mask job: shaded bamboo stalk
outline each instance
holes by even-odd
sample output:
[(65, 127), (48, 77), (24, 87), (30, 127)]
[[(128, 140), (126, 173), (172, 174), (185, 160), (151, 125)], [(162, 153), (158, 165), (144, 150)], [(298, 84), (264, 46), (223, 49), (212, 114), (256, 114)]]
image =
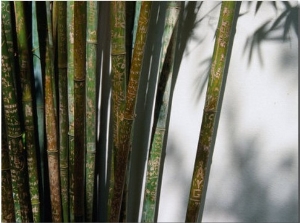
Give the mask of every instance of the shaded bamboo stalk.
[(221, 103), (220, 98), (220, 94), (223, 81), (224, 73), (229, 47), (229, 43), (234, 34), (232, 31), (234, 22), (236, 2), (222, 2), (216, 37), (210, 73), (209, 77), (202, 121), (199, 140), (198, 144), (194, 169), (191, 185), (186, 218), (186, 222), (196, 222), (199, 214), (201, 199), (204, 193), (203, 191), (205, 178), (208, 164), (209, 154), (213, 146), (214, 131), (215, 133), (217, 129), (217, 122), (216, 118), (218, 105)]
[(135, 8), (134, 22), (132, 34), (132, 51), (133, 53), (136, 38), (136, 34), (138, 25), (139, 18), (141, 6), (141, 1), (136, 1)]
[(168, 2), (163, 38), (162, 49), (162, 53), (160, 63), (160, 75), (156, 98), (153, 130), (152, 134), (153, 134), (151, 146), (149, 153), (146, 178), (142, 217), (142, 222), (155, 222), (157, 215), (157, 205), (159, 189), (159, 181), (161, 177), (160, 171), (162, 168), (162, 152), (166, 142), (166, 131), (167, 119), (169, 115), (169, 108), (170, 92), (175, 54), (178, 25), (176, 25), (179, 15), (181, 2)]
[(93, 209), (95, 170), (96, 146), (96, 113), (97, 109), (96, 104), (96, 73), (97, 39), (98, 13), (98, 1), (88, 1), (87, 4), (87, 22), (86, 45), (86, 146), (86, 156), (85, 181), (86, 217), (86, 222), (93, 222)]
[(74, 221), (84, 221), (84, 186), (85, 142), (85, 125), (84, 127), (85, 119), (85, 90), (86, 68), (85, 64), (86, 50), (86, 2), (80, 2), (74, 1), (74, 46), (76, 46), (74, 49), (74, 117), (74, 174), (75, 172), (74, 181)]
[(57, 119), (56, 114), (55, 103), (54, 78), (53, 44), (51, 24), (50, 3), (46, 1), (47, 24), (48, 36), (46, 49), (46, 53), (45, 76), (45, 113), (47, 150), (50, 188), (51, 207), (52, 213), (52, 221), (57, 222), (62, 222), (62, 213), (61, 200), (60, 183), (59, 160), (59, 151), (57, 129)]
[[(40, 193), (40, 204), (44, 204), (45, 200), (44, 182), (45, 182), (44, 172), (45, 166), (43, 156), (45, 150), (44, 141), (45, 132), (44, 117), (44, 100), (43, 83), (43, 79), (41, 61), (41, 57), (39, 43), (39, 38), (37, 24), (36, 3), (34, 0), (32, 3), (32, 56), (33, 68), (35, 87), (35, 98), (36, 106), (37, 122), (38, 136), (39, 154), (37, 150), (37, 161), (39, 164), (40, 169), (38, 169), (39, 179), (40, 179), (39, 183)], [(43, 209), (40, 205), (40, 214), (41, 216), (40, 221), (44, 221), (43, 216), (44, 218)]]
[(69, 129), (69, 139), (68, 143), (69, 151), (69, 214), (70, 222), (74, 222), (74, 1), (67, 1), (67, 34), (68, 66), (67, 71), (68, 93), (68, 107)]
[[(30, 198), (28, 176), (26, 157), (25, 151), (23, 147), (22, 134), (23, 136), (19, 114), (17, 101), (16, 88), (14, 84), (14, 80), (12, 72), (11, 62), (8, 51), (8, 46), (7, 48), (5, 33), (1, 31), (1, 50), (2, 48), (1, 62), (2, 82), (1, 80), (2, 91), (2, 95), (4, 111), (5, 120), (9, 150), (12, 184), (16, 222), (26, 222), (33, 221)], [(2, 23), (2, 30), (3, 28), (3, 21)]]
[(15, 9), (17, 38), (19, 58), (19, 65), (20, 69), (19, 76), (21, 84), (22, 94), (22, 101), (24, 121), (25, 131), (25, 145), (27, 153), (27, 160), (31, 201), (33, 216), (35, 222), (40, 222), (40, 211), (39, 188), (38, 168), (37, 161), (37, 155), (38, 146), (36, 142), (36, 134), (35, 125), (33, 104), (32, 87), (32, 79), (33, 75), (30, 67), (28, 47), (27, 38), (28, 37), (25, 17), (24, 2), (16, 1), (14, 3)]
[(58, 56), (57, 54), (58, 68), (58, 81), (59, 103), (59, 147), (60, 169), (61, 195), (62, 202), (63, 220), (65, 222), (69, 222), (69, 186), (68, 182), (69, 178), (68, 173), (68, 129), (69, 125), (68, 120), (68, 107), (67, 70), (67, 32), (66, 28), (67, 24), (66, 15), (66, 2), (59, 1), (53, 4), (56, 5), (56, 9), (53, 13), (57, 13), (57, 48)]
[(124, 111), (125, 107), (125, 101), (127, 85), (126, 68), (126, 30), (126, 3), (121, 1), (112, 1), (110, 9), (111, 11), (111, 59), (112, 63), (111, 67), (112, 77), (112, 103), (113, 125), (113, 146), (112, 148), (110, 166), (111, 166), (110, 175), (109, 186), (108, 209), (108, 216), (112, 215), (111, 214), (111, 205), (114, 185), (115, 173), (115, 163), (116, 155), (118, 148), (120, 137), (120, 114)]
[(14, 222), (16, 221), (15, 216), (14, 204), (12, 187), (11, 172), (9, 157), (9, 153), (8, 146), (5, 123), (5, 120), (3, 112), (4, 111), (3, 106), (1, 111), (2, 115), (2, 126), (1, 131), (2, 129), (1, 148), (1, 222)]
[(126, 104), (124, 112), (125, 113), (120, 115), (121, 124), (120, 128), (120, 142), (118, 146), (118, 150), (116, 154), (115, 173), (115, 178), (113, 195), (111, 208), (111, 215), (109, 221), (115, 222), (119, 221), (123, 193), (126, 177), (126, 172), (128, 164), (128, 158), (130, 147), (131, 131), (134, 118), (134, 113), (137, 94), (138, 86), (139, 79), (141, 71), (145, 44), (148, 30), (148, 26), (152, 2), (142, 2), (139, 22), (138, 27), (135, 47), (134, 49), (132, 62), (130, 71), (130, 75), (126, 97)]

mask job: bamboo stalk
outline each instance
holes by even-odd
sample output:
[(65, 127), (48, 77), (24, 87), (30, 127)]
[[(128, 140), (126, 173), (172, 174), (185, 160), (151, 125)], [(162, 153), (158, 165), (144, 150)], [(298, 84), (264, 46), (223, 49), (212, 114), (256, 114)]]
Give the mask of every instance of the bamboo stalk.
[(133, 35), (132, 44), (132, 51), (133, 53), (136, 37), (136, 35), (138, 24), (140, 13), (141, 5), (141, 1), (136, 1), (135, 8), (135, 14), (134, 21), (133, 30), (132, 37)]
[(50, 190), (51, 206), (52, 214), (52, 221), (57, 222), (61, 222), (62, 220), (61, 194), (60, 189), (60, 184), (59, 161), (59, 151), (57, 129), (57, 119), (56, 114), (55, 103), (54, 78), (54, 70), (52, 32), (50, 18), (51, 20), (50, 9), (50, 3), (46, 1), (46, 8), (48, 29), (48, 39), (46, 49), (46, 55), (45, 88), (45, 112), (46, 130), (46, 134), (48, 161), (49, 174)]
[(111, 214), (111, 205), (113, 193), (114, 184), (115, 176), (115, 164), (116, 154), (118, 150), (118, 146), (120, 138), (120, 115), (125, 108), (125, 101), (127, 84), (126, 71), (126, 19), (125, 21), (126, 16), (125, 12), (126, 7), (125, 2), (119, 1), (113, 1), (110, 8), (111, 12), (111, 59), (112, 63), (111, 67), (112, 79), (112, 103), (113, 125), (113, 144), (111, 156), (111, 168), (108, 204), (108, 216), (112, 215)]
[(68, 87), (68, 106), (69, 128), (69, 140), (68, 144), (69, 148), (69, 206), (69, 210), (70, 222), (74, 222), (74, 1), (67, 1), (67, 39), (68, 61), (67, 75)]
[(208, 83), (205, 103), (203, 117), (201, 127), (194, 168), (187, 211), (186, 216), (186, 222), (196, 222), (199, 214), (201, 199), (203, 195), (203, 189), (206, 173), (207, 175), (207, 170), (209, 154), (213, 146), (213, 135), (217, 128), (217, 123), (216, 118), (218, 105), (221, 103), (220, 98), (220, 91), (222, 86), (227, 54), (229, 50), (229, 44), (230, 38), (233, 38), (234, 33), (231, 31), (234, 29), (233, 25), (234, 21), (236, 2), (222, 2), (216, 37), (212, 62)]
[(15, 216), (14, 203), (13, 196), (12, 183), (11, 174), (11, 170), (9, 156), (9, 152), (6, 131), (4, 114), (3, 113), (4, 110), (2, 106), (1, 114), (2, 113), (2, 124), (1, 152), (1, 222), (14, 222), (16, 221)]
[(33, 216), (35, 222), (40, 222), (40, 211), (39, 188), (39, 184), (37, 158), (36, 151), (38, 150), (38, 146), (36, 143), (36, 134), (35, 125), (33, 104), (32, 87), (32, 73), (30, 67), (27, 39), (28, 34), (27, 33), (26, 21), (25, 19), (24, 2), (15, 2), (14, 4), (15, 8), (17, 37), (19, 57), (19, 64), (20, 68), (19, 77), (21, 81), (22, 97), (23, 112), (25, 128), (25, 133), (26, 143), (25, 145), (27, 153), (27, 159), (30, 191)]
[(157, 217), (157, 206), (159, 186), (159, 181), (161, 177), (160, 170), (162, 167), (162, 152), (167, 138), (165, 133), (166, 131), (167, 120), (168, 116), (170, 92), (175, 53), (178, 24), (175, 29), (179, 14), (181, 2), (168, 2), (165, 23), (165, 27), (163, 36), (162, 53), (160, 63), (160, 75), (156, 99), (152, 141), (148, 161), (147, 170), (145, 191), (142, 216), (142, 222), (155, 222)]
[[(21, 124), (19, 114), (17, 101), (16, 88), (14, 84), (14, 80), (12, 72), (11, 63), (8, 51), (5, 34), (4, 32), (1, 32), (2, 40), (1, 46), (2, 50), (1, 61), (2, 79), (1, 83), (2, 89), (2, 94), (4, 110), (4, 114), (6, 122), (7, 140), (8, 140), (11, 171), (12, 185), (14, 197), (14, 203), (16, 222), (28, 222), (33, 220), (31, 208), (27, 167), (25, 151), (23, 148), (23, 144), (22, 137), (23, 133), (21, 128)], [(3, 21), (2, 23), (2, 29), (3, 27)]]
[(67, 32), (66, 27), (67, 23), (66, 16), (66, 2), (60, 1), (59, 0), (56, 4), (57, 22), (57, 40), (58, 48), (57, 50), (58, 54), (57, 58), (58, 62), (58, 80), (59, 102), (59, 146), (60, 168), (61, 194), (62, 201), (63, 221), (65, 222), (69, 222), (69, 187), (68, 182), (69, 178), (68, 173), (68, 113), (68, 105), (67, 72)]
[(98, 5), (96, 1), (87, 2), (87, 23), (86, 46), (86, 169), (85, 191), (86, 207), (86, 221), (89, 222), (93, 221), (93, 209), (94, 189), (95, 169), (96, 147), (96, 94), (96, 73), (97, 39), (98, 12)]
[(134, 110), (136, 101), (139, 78), (140, 76), (143, 58), (144, 48), (146, 41), (149, 20), (152, 2), (142, 2), (140, 17), (138, 26), (136, 42), (130, 71), (130, 75), (126, 97), (126, 104), (124, 114), (122, 114), (118, 117), (121, 119), (120, 140), (116, 156), (115, 173), (115, 179), (113, 195), (112, 202), (112, 206), (111, 215), (109, 220), (114, 222), (119, 221), (120, 213), (121, 206), (126, 174), (128, 163), (128, 158), (130, 147), (131, 130), (134, 118)]
[(85, 117), (85, 90), (86, 68), (85, 64), (86, 50), (86, 2), (77, 2), (77, 0), (74, 4), (75, 21), (74, 28), (74, 46), (76, 46), (74, 49), (74, 98), (74, 143), (74, 173), (76, 173), (74, 177), (74, 217), (75, 221), (84, 221), (84, 174), (85, 152), (85, 133), (84, 129)]

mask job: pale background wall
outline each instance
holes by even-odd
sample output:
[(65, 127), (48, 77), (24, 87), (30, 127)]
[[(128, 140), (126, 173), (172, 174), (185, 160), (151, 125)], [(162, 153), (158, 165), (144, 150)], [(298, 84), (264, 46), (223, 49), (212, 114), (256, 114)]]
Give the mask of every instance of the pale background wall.
[[(246, 40), (263, 24), (267, 21), (273, 22), (282, 12), (284, 5), (278, 1), (276, 11), (270, 3), (264, 2), (255, 16), (255, 3), (242, 2), (240, 13), (246, 13), (238, 19), (236, 33), (224, 96), (217, 137), (212, 162), (203, 215), (202, 222), (296, 222), (298, 218), (298, 68), (298, 39), (293, 29), (288, 30), (288, 41), (278, 40), (262, 41), (261, 46), (261, 53), (254, 49), (251, 63), (248, 59), (250, 49), (245, 46)], [(181, 19), (179, 47), (176, 54), (175, 78), (167, 145), (164, 166), (158, 218), (158, 222), (184, 222), (185, 215), (203, 111), (207, 79), (214, 43), (214, 33), (217, 25), (220, 7), (219, 2), (207, 1), (202, 3), (196, 2), (186, 2)], [(166, 3), (158, 1), (154, 3), (149, 35), (146, 46), (147, 52), (144, 56), (144, 65), (137, 103), (136, 118), (134, 128), (135, 137), (133, 142), (131, 155), (132, 161), (128, 195), (128, 221), (140, 221), (140, 207), (142, 203), (139, 198), (143, 191), (142, 181), (145, 170), (145, 162), (149, 145), (149, 127), (152, 121), (149, 117), (153, 109), (153, 100), (157, 69)], [(103, 85), (101, 111), (101, 130), (109, 125), (109, 116), (105, 109), (109, 102), (108, 89), (110, 85), (109, 66), (104, 66), (102, 70), (102, 81)], [(107, 190), (106, 183), (100, 180), (105, 178), (104, 170), (107, 154), (101, 150), (99, 157), (99, 198), (98, 212), (101, 221), (106, 209), (105, 203), (106, 195), (100, 191)], [(108, 33), (107, 20), (108, 4), (103, 3), (100, 12), (102, 24), (99, 32)], [(104, 35), (98, 45), (103, 51), (101, 61), (105, 63), (109, 56), (108, 35)], [(100, 139), (100, 146), (107, 146), (109, 142)], [(282, 36), (283, 28), (272, 34)], [(290, 2), (294, 7), (298, 2)]]

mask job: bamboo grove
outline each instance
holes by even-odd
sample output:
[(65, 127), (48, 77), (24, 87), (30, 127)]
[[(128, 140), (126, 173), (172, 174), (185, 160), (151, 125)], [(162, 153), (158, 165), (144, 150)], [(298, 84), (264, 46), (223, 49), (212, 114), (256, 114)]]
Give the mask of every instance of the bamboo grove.
[[(101, 67), (103, 64), (99, 50), (99, 40), (102, 34), (99, 28), (101, 2), (92, 1), (14, 2), (1, 1), (1, 39), (2, 135), (1, 139), (2, 187), (2, 210), (1, 221), (6, 222), (75, 222), (73, 221), (88, 222), (103, 220), (111, 222), (127, 221), (128, 199), (128, 181), (130, 177), (132, 144), (134, 123), (137, 115), (135, 107), (139, 91), (139, 83), (141, 79), (147, 78), (142, 71), (151, 16), (152, 12), (152, 1), (138, 2), (115, 1), (107, 3), (110, 9), (109, 28), (111, 80), (111, 105), (108, 111), (110, 119), (106, 136), (99, 127), (101, 107), (102, 85)], [(157, 82), (155, 93), (152, 125), (150, 129), (150, 144), (148, 149), (148, 158), (145, 163), (146, 171), (141, 222), (157, 222), (158, 201), (162, 174), (164, 148), (166, 144), (169, 117), (172, 97), (173, 70), (179, 33), (178, 22), (184, 3), (170, 0), (166, 5), (160, 57), (156, 76)], [(216, 116), (221, 102), (221, 86), (225, 75), (230, 41), (233, 41), (234, 18), (236, 17), (235, 2), (223, 2), (221, 9), (207, 91), (206, 100), (188, 206), (186, 222), (197, 222), (203, 190), (204, 180), (207, 173), (208, 160), (217, 126)], [(107, 191), (98, 191), (99, 173), (96, 169), (99, 155), (107, 149), (107, 156), (106, 171)], [(101, 148), (98, 137), (112, 139), (107, 148)], [(105, 197), (106, 211), (99, 210), (99, 196)]]

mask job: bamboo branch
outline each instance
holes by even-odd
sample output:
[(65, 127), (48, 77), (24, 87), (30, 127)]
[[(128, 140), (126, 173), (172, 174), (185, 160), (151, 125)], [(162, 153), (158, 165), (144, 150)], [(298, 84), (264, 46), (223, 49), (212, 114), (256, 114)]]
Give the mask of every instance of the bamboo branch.
[(220, 98), (220, 94), (223, 81), (224, 73), (229, 46), (230, 38), (233, 38), (234, 33), (231, 31), (234, 29), (233, 25), (234, 21), (236, 2), (222, 2), (215, 43), (214, 50), (208, 84), (205, 103), (203, 116), (200, 133), (193, 175), (192, 179), (189, 199), (186, 217), (186, 222), (196, 222), (198, 218), (201, 199), (203, 195), (204, 182), (207, 172), (209, 154), (213, 146), (213, 135), (217, 130), (217, 123), (216, 118), (218, 105), (221, 103)]

